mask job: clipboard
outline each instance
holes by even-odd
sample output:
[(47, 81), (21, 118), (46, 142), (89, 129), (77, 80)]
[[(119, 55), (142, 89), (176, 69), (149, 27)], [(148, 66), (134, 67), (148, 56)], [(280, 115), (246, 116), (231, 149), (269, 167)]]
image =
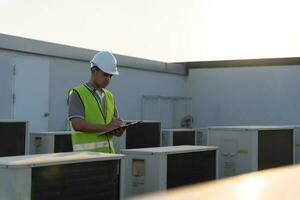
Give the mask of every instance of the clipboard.
[(101, 132), (99, 135), (105, 134), (109, 134), (121, 128), (126, 129), (137, 124), (143, 122), (141, 121), (137, 121), (135, 122), (130, 123), (126, 124), (125, 124), (117, 128), (110, 131), (105, 132)]

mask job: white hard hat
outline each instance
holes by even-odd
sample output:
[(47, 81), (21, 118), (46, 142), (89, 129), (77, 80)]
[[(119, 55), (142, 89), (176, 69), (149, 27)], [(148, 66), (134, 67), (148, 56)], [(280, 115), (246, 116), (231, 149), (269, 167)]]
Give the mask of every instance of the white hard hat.
[(109, 52), (107, 51), (104, 51), (97, 53), (90, 62), (91, 63), (91, 67), (95, 66), (102, 70), (104, 72), (113, 75), (118, 75), (119, 73), (117, 69), (117, 62), (116, 58)]

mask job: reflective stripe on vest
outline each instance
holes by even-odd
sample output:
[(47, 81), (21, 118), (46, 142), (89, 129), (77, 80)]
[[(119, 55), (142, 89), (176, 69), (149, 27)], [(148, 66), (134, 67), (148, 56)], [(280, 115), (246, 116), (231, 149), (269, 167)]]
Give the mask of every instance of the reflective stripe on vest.
[(112, 141), (109, 141), (109, 143), (106, 141), (102, 141), (100, 142), (91, 143), (81, 144), (77, 144), (73, 145), (73, 150), (76, 151), (86, 151), (95, 149), (100, 148), (109, 147), (109, 144), (112, 148), (113, 146), (113, 145)]

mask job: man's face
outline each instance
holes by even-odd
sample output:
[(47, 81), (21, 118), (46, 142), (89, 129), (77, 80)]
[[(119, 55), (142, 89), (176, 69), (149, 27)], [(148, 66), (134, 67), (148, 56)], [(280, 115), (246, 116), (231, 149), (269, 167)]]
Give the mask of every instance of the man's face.
[(93, 69), (92, 72), (94, 83), (97, 87), (102, 88), (106, 88), (109, 84), (112, 78), (112, 75), (106, 73), (99, 69)]

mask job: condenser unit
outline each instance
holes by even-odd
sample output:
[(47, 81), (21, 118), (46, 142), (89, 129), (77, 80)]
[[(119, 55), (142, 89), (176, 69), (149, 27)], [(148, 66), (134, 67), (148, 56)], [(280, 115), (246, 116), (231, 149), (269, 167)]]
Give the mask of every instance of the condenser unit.
[(296, 125), (297, 126), (294, 126), (295, 142), (295, 163), (299, 164), (300, 162), (300, 125)]
[(0, 157), (5, 156), (9, 156), (24, 155), (29, 153), (29, 147), (28, 126), (28, 121), (24, 121), (4, 120), (0, 120)]
[(196, 143), (196, 130), (194, 129), (163, 129), (162, 132), (162, 146), (168, 146), (185, 145), (195, 145)]
[[(125, 133), (120, 137), (114, 137), (113, 142), (117, 153), (120, 153), (120, 150), (123, 149), (145, 148), (152, 147), (159, 147), (161, 142), (161, 122), (159, 121), (143, 121), (126, 129)], [(125, 123), (130, 123), (135, 121), (131, 121), (127, 120), (129, 121), (125, 121)]]
[(224, 177), (231, 176), (254, 171), (289, 165), (293, 164), (295, 159), (295, 147), (294, 128), (285, 126), (227, 126), (223, 127), (208, 127), (209, 132), (208, 143), (210, 145), (218, 146), (220, 151), (219, 162), (219, 169), (220, 177)]
[(52, 132), (38, 132), (30, 133), (30, 154), (55, 153), (66, 152), (71, 152), (73, 151), (71, 137), (71, 131), (54, 131)]
[(69, 153), (43, 154), (35, 155), (20, 156), (4, 157), (0, 158), (0, 199), (7, 200), (53, 200), (57, 199), (70, 200), (78, 200), (87, 199), (92, 200), (106, 199), (116, 200), (123, 196), (121, 185), (122, 179), (120, 175), (121, 160), (124, 155), (99, 153), (91, 152), (71, 152)]
[(196, 131), (196, 145), (203, 146), (209, 145), (208, 144), (208, 129), (206, 128), (197, 128)]
[(174, 146), (150, 148), (134, 149), (122, 150), (122, 153), (125, 154), (125, 178), (126, 182), (124, 186), (124, 191), (125, 197), (129, 197), (133, 196), (177, 187), (190, 184), (214, 180), (218, 177), (217, 166), (217, 147), (207, 146), (195, 146), (184, 145), (180, 146)]

